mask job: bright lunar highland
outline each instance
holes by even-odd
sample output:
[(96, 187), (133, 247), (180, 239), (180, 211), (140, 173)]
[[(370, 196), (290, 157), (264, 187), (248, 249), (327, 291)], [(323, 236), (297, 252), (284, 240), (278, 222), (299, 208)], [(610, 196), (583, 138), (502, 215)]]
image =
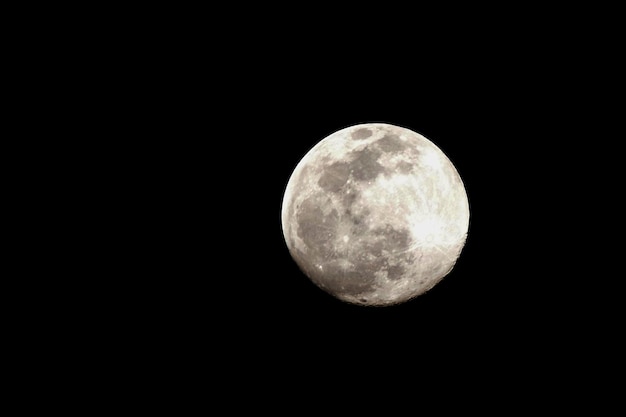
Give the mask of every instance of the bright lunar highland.
[(281, 215), (282, 230), (288, 250), (298, 266), (317, 286), (338, 299), (349, 303), (368, 306), (383, 306), (403, 303), (425, 293), (439, 282), (452, 270), (466, 242), (470, 216), (467, 194), (459, 173), (445, 154), (432, 142), (420, 134), (406, 128), (384, 123), (368, 123), (346, 127), (331, 134), (316, 144), (296, 165), (284, 192)]

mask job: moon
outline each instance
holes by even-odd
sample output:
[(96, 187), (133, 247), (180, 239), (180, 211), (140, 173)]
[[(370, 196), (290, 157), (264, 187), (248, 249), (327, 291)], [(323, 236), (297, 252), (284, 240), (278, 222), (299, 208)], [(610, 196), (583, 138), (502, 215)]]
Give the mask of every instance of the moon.
[(386, 123), (363, 123), (343, 128), (324, 138), (311, 148), (297, 164), (286, 185), (281, 208), (282, 231), (289, 253), (302, 272), (322, 290), (344, 302), (365, 306), (385, 306), (403, 303), (427, 292), (451, 272), (466, 242), (470, 216), (468, 197), (460, 175), (448, 157), (432, 141), (410, 129)]

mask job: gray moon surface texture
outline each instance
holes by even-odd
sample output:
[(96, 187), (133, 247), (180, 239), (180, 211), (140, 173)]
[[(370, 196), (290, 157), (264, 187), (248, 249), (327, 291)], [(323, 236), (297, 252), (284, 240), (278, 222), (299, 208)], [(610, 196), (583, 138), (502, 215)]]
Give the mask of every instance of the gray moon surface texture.
[(443, 279), (453, 268), (466, 242), (470, 216), (468, 198), (461, 177), (448, 157), (432, 142), (420, 134), (406, 128), (386, 123), (365, 123), (343, 128), (322, 139), (296, 165), (285, 188), (281, 212), (282, 231), (288, 249), (296, 264), (313, 283), (339, 300), (363, 306), (385, 306), (403, 303), (425, 293)]

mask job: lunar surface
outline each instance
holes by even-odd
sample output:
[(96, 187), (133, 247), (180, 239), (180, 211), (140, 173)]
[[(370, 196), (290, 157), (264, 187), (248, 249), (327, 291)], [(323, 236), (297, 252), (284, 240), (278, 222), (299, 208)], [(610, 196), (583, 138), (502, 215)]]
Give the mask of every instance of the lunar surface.
[(342, 301), (365, 306), (383, 306), (403, 303), (425, 293), (439, 282), (452, 270), (465, 244), (469, 225), (469, 205), (464, 185), (454, 165), (435, 144), (420, 134), (406, 128), (384, 123), (368, 123), (348, 127), (331, 134), (316, 144), (297, 164), (287, 184), (282, 203), (281, 220), (283, 233), (288, 250), (298, 266), (317, 286)]

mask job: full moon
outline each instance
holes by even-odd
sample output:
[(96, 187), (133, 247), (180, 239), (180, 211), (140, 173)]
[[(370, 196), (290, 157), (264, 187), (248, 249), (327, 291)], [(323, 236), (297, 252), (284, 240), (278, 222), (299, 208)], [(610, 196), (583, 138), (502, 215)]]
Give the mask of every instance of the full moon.
[(403, 303), (425, 293), (443, 279), (453, 268), (466, 242), (470, 218), (467, 194), (458, 171), (441, 149), (424, 136), (406, 128), (386, 123), (366, 123), (343, 128), (322, 139), (298, 162), (287, 183), (282, 201), (281, 220), (283, 235), (290, 254), (302, 272), (320, 288), (341, 301), (364, 306), (385, 306)]

